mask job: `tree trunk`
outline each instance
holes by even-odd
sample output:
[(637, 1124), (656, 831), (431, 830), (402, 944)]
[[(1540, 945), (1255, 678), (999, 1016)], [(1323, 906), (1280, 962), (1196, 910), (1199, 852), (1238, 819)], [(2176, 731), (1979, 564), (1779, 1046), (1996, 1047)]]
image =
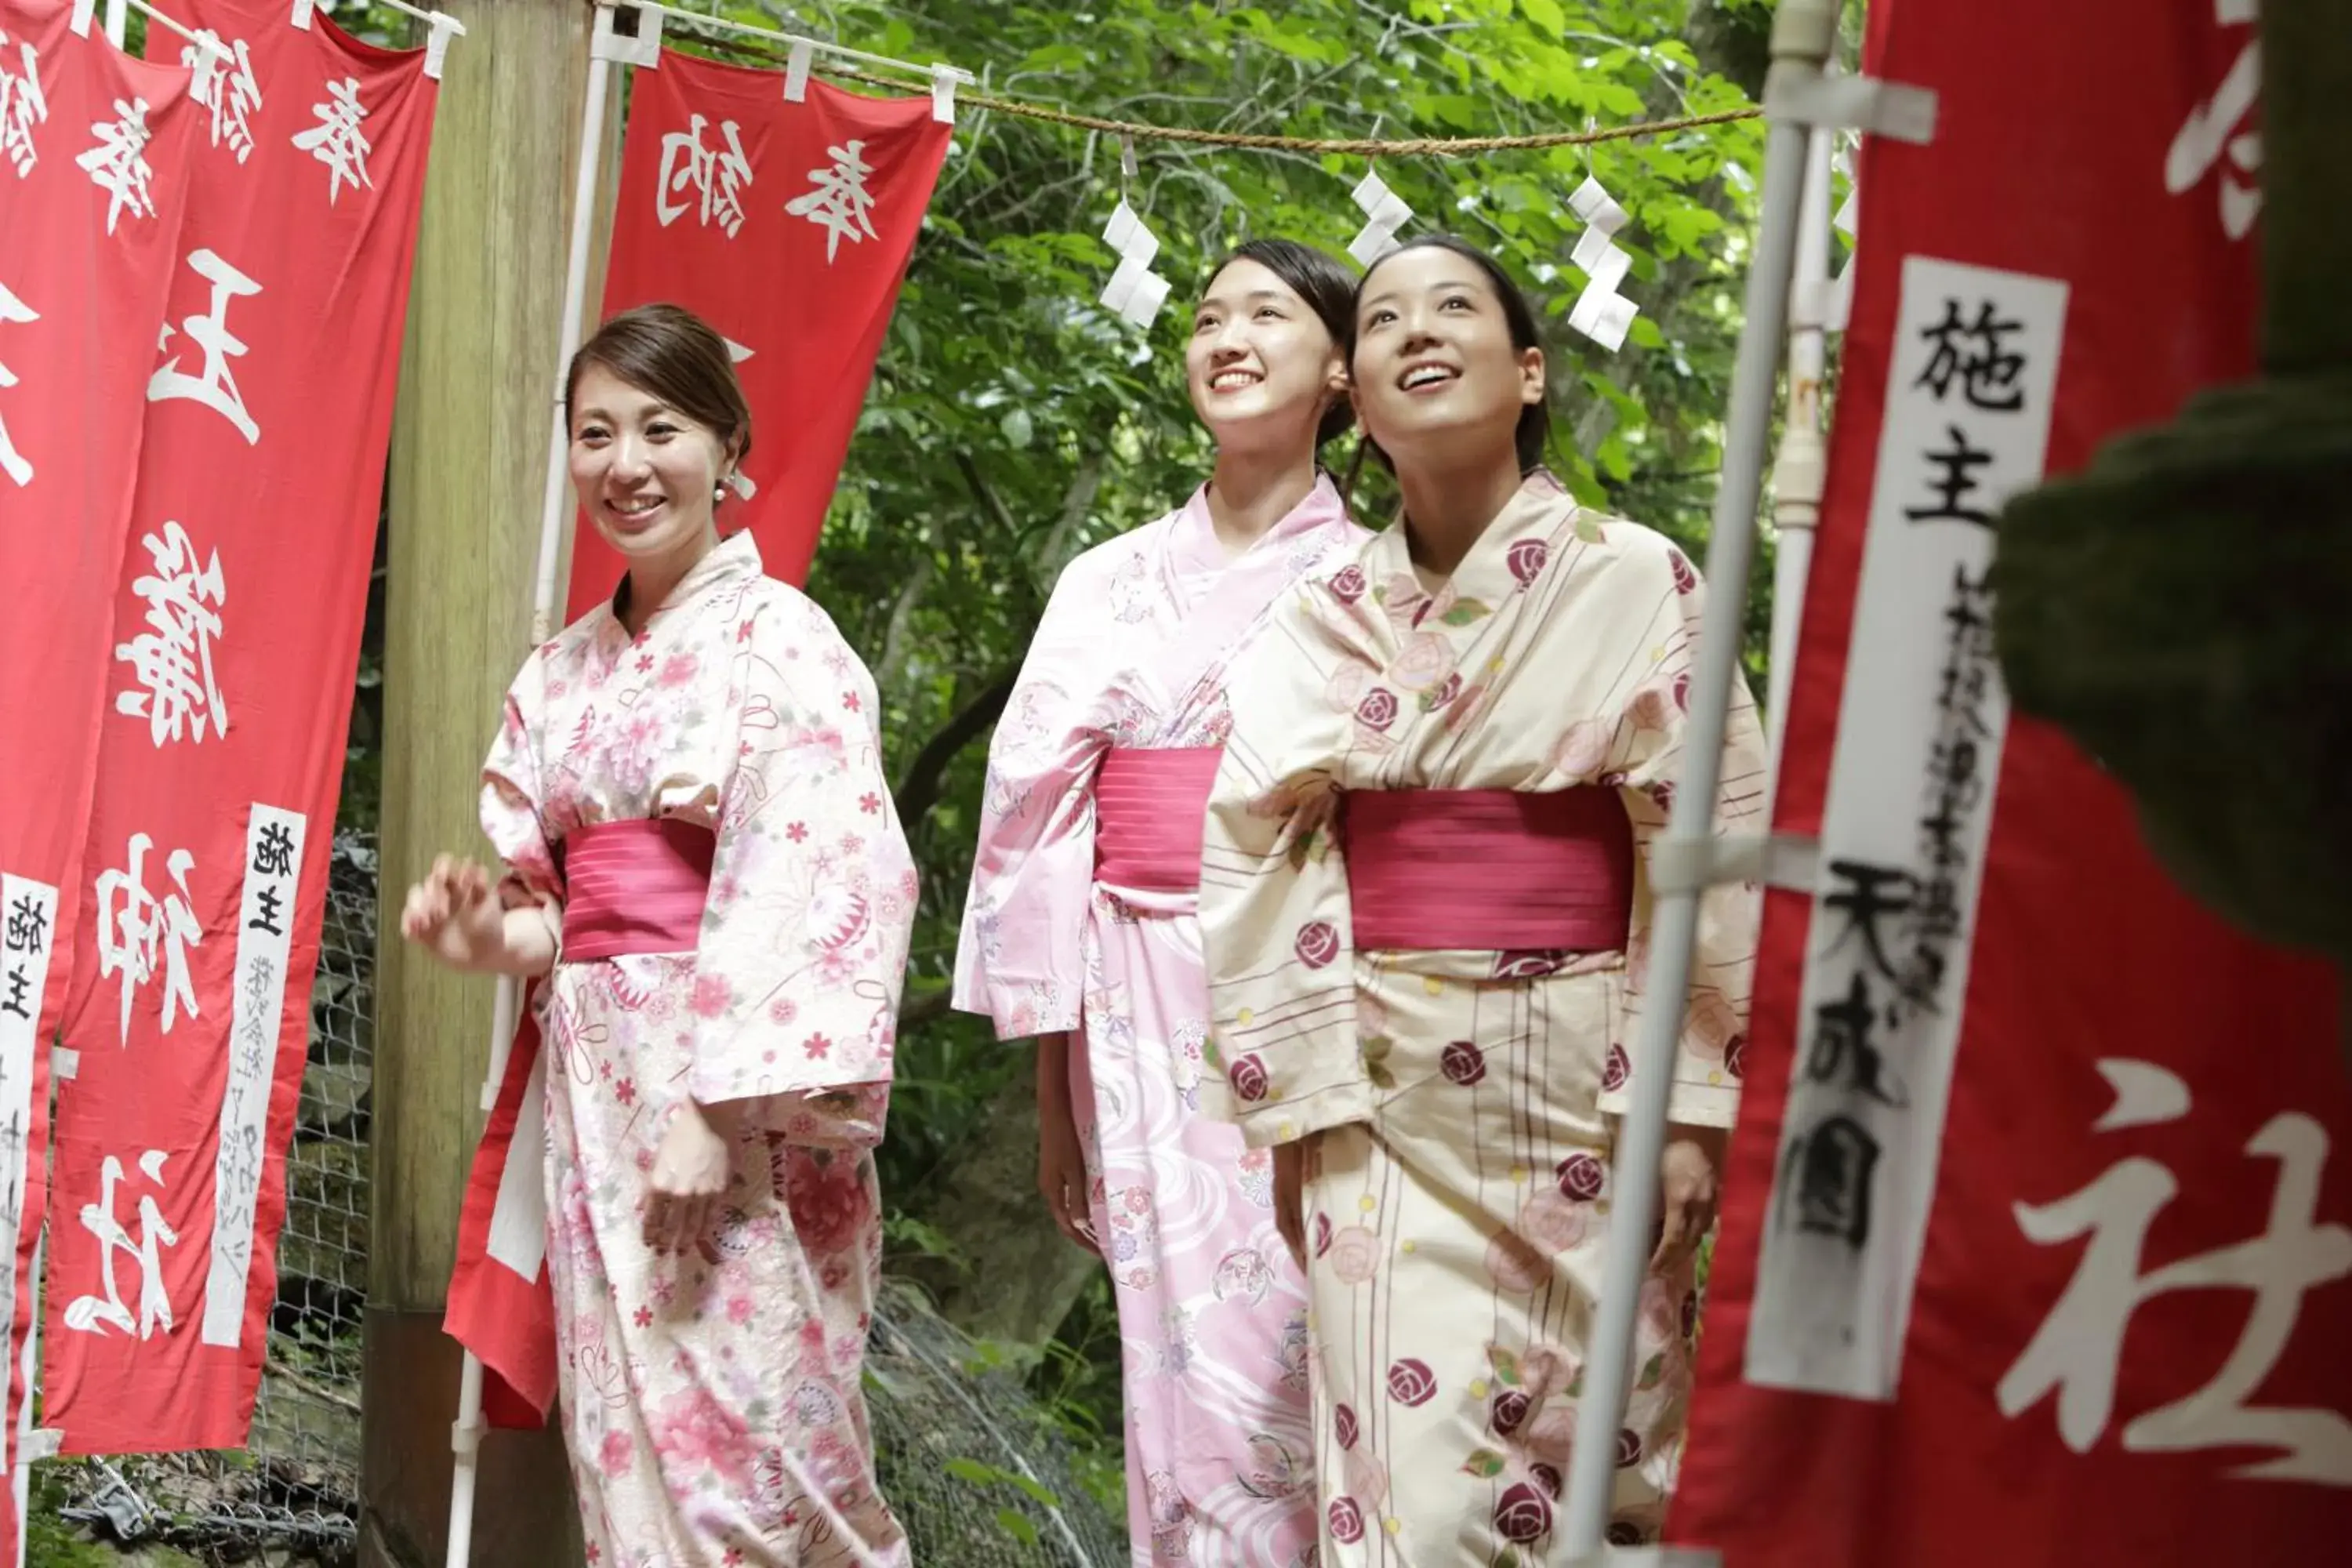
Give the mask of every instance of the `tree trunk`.
[[(493, 992), (488, 980), (455, 976), (401, 942), (395, 913), (406, 889), (442, 850), (480, 855), (475, 782), (511, 674), (529, 646), (530, 609), (592, 11), (579, 0), (441, 0), (469, 29), (449, 50), (425, 199), (391, 459), (386, 628), (370, 1299), (365, 1338), (362, 1561), (371, 1568), (425, 1568), (445, 1559), (460, 1352), (440, 1331), (487, 1058)], [(503, 1568), (577, 1568), (583, 1553), (560, 1441), (551, 1433), (490, 1436), (482, 1447), (473, 1561)]]

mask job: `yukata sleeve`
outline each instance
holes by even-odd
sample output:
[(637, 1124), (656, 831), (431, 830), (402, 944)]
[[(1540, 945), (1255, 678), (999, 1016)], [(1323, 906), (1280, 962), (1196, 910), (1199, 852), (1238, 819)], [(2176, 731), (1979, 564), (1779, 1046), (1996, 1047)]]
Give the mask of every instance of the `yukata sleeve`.
[(1058, 580), (992, 742), (978, 837), (958, 947), (951, 1002), (958, 1010), (989, 1016), (1001, 1041), (1078, 1028), (1085, 988), (1084, 935), (1093, 885), (1095, 838), (1092, 781), (1107, 745), (1101, 731), (1083, 721), (1095, 667), (1112, 656), (1091, 608), (1097, 575), (1083, 557)]
[(796, 595), (748, 606), (726, 695), (738, 720), (737, 756), (719, 803), (710, 889), (698, 939), (689, 1005), (694, 1037), (688, 1089), (704, 1105), (752, 1100), (751, 1118), (789, 1142), (824, 1147), (877, 1145), (883, 1134), (901, 987), (917, 900), (917, 873), (883, 773), (873, 679), (821, 612)]
[(499, 728), (483, 767), (478, 813), (482, 830), (507, 868), (498, 886), (502, 906), (509, 910), (537, 907), (546, 921), (560, 961), (563, 900), (553, 853), (554, 839), (546, 827), (537, 741), (542, 710), (543, 654), (535, 652), (513, 682), (503, 705)]
[[(1612, 773), (1618, 778), (1635, 834), (1638, 872), (1633, 926), (1627, 950), (1628, 1002), (1623, 1036), (1612, 1046), (1599, 1106), (1607, 1113), (1622, 1115), (1633, 1103), (1631, 1055), (1647, 1007), (1674, 1004), (1646, 990), (1654, 909), (1650, 863), (1654, 847), (1664, 835), (1685, 757), (1692, 720), (1686, 711), (1706, 594), (1696, 569), (1672, 543), (1644, 531), (1639, 548), (1618, 568), (1620, 602), (1657, 606), (1638, 644), (1650, 662), (1618, 718)], [(1674, 1064), (1670, 1119), (1686, 1125), (1729, 1127), (1736, 1119), (1756, 954), (1761, 895), (1752, 883), (1711, 887), (1702, 894), (1690, 982)], [(1745, 676), (1735, 676), (1727, 721), (1713, 829), (1717, 839), (1761, 831), (1768, 753)]]
[(1341, 712), (1325, 698), (1338, 667), (1355, 656), (1325, 618), (1338, 601), (1312, 579), (1291, 589), (1228, 681), (1233, 726), (1205, 816), (1199, 914), (1211, 1000), (1212, 1033), (1200, 1103), (1204, 1113), (1238, 1124), (1253, 1148), (1285, 1142), (1370, 1116), (1374, 1090), (1357, 1039), (1349, 891), (1337, 840), (1338, 767), (1346, 732)]

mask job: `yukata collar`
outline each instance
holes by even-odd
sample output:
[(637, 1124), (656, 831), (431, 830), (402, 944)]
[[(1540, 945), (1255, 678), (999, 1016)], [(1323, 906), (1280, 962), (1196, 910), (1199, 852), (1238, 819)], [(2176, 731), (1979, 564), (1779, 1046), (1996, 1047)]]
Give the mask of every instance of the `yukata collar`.
[(1381, 536), (1389, 576), (1404, 578), (1397, 591), (1408, 599), (1437, 601), (1448, 605), (1465, 599), (1494, 606), (1523, 584), (1529, 571), (1529, 552), (1514, 550), (1528, 541), (1544, 542), (1547, 547), (1559, 526), (1563, 506), (1572, 510), (1575, 504), (1563, 485), (1548, 469), (1531, 470), (1449, 576), (1426, 590), (1412, 561), (1410, 541), (1403, 515)]
[[(747, 529), (723, 539), (683, 576), (647, 619), (646, 629), (649, 633), (656, 622), (720, 590), (762, 574), (763, 564), (754, 538)], [(604, 605), (604, 633), (627, 641), (629, 636), (620, 617), (628, 579), (625, 574)]]
[(1213, 572), (1237, 565), (1256, 556), (1279, 552), (1297, 538), (1346, 519), (1346, 508), (1330, 476), (1318, 468), (1313, 487), (1290, 511), (1239, 554), (1228, 554), (1216, 534), (1208, 502), (1209, 484), (1202, 483), (1179, 513), (1172, 553), (1192, 568)]

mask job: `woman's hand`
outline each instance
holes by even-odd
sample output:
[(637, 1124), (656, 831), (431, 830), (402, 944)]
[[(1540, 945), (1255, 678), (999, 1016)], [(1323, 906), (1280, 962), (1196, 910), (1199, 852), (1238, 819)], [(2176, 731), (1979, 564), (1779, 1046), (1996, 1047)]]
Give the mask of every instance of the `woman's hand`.
[(1304, 1271), (1307, 1261), (1303, 1194), (1306, 1155), (1303, 1141), (1276, 1144), (1272, 1151), (1273, 1204), (1277, 1229), (1297, 1263)]
[(436, 858), (430, 873), (407, 892), (399, 927), (404, 938), (425, 948), (444, 963), (466, 972), (496, 968), (506, 952), (505, 915), (488, 872), (474, 862), (444, 854)]
[(1724, 1129), (1670, 1126), (1661, 1163), (1661, 1207), (1659, 1237), (1651, 1265), (1652, 1273), (1669, 1273), (1693, 1258), (1715, 1220), (1719, 1191), (1718, 1174), (1727, 1138)]
[(1068, 1034), (1054, 1033), (1037, 1037), (1036, 1086), (1039, 1125), (1038, 1189), (1058, 1230), (1074, 1244), (1092, 1255), (1101, 1256), (1100, 1241), (1095, 1233), (1088, 1199), (1090, 1179), (1085, 1165), (1083, 1146), (1071, 1104), (1067, 1056), (1072, 1044)]
[(645, 1243), (657, 1253), (685, 1252), (702, 1238), (728, 1186), (735, 1112), (730, 1106), (704, 1107), (688, 1097), (678, 1104), (657, 1148), (651, 1171), (643, 1232)]
[(1081, 1142), (1076, 1125), (1066, 1110), (1059, 1115), (1041, 1105), (1038, 1188), (1059, 1231), (1075, 1245), (1099, 1258), (1101, 1249), (1094, 1227), (1088, 1198), (1090, 1180), (1085, 1165)]

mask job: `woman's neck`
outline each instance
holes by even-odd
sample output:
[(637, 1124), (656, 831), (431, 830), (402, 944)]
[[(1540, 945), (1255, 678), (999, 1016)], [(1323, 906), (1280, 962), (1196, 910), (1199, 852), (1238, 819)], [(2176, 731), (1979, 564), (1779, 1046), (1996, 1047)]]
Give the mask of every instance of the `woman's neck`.
[(1255, 452), (1221, 448), (1207, 489), (1207, 503), (1214, 533), (1232, 556), (1244, 553), (1307, 499), (1318, 479), (1313, 451)]
[(718, 546), (715, 525), (707, 525), (692, 541), (660, 557), (635, 561), (629, 569), (618, 614), (623, 626), (632, 637), (642, 634), (648, 622), (672, 595), (687, 574)]
[(1525, 481), (1513, 449), (1498, 457), (1490, 454), (1457, 464), (1426, 468), (1401, 464), (1397, 477), (1403, 500), (1408, 541), (1414, 564), (1435, 577), (1450, 577)]

